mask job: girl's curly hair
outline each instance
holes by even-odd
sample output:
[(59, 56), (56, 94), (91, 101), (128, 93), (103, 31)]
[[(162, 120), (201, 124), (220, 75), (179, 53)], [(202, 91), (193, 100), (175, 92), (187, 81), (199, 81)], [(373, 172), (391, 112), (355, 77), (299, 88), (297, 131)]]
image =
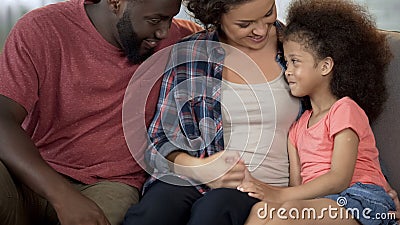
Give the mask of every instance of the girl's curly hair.
[(332, 92), (336, 97), (341, 98), (347, 96), (351, 98), (363, 108), (369, 118), (370, 122), (374, 121), (382, 111), (383, 105), (387, 98), (385, 82), (385, 74), (392, 55), (391, 54), (385, 35), (377, 30), (375, 23), (367, 9), (355, 3), (345, 0), (294, 0), (289, 7), (286, 27), (283, 41), (292, 40), (300, 43), (312, 51), (316, 60), (320, 60), (326, 57), (332, 57), (335, 63), (333, 70), (333, 75), (330, 86)]
[(183, 0), (183, 4), (185, 5), (192, 16), (199, 21), (208, 29), (214, 29), (219, 27), (222, 14), (227, 13), (231, 9), (236, 6), (250, 1), (252, 0)]

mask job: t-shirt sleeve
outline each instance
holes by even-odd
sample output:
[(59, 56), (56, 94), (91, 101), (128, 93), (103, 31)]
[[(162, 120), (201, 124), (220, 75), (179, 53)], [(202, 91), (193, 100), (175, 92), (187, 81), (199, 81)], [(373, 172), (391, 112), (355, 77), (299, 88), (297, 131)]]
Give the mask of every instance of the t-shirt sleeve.
[(188, 36), (192, 34), (200, 31), (204, 29), (195, 23), (191, 21), (182, 19), (173, 19), (176, 21), (174, 21), (177, 25), (182, 37), (184, 37)]
[[(34, 107), (35, 103), (38, 99), (39, 79), (38, 71), (41, 70), (41, 65), (37, 63), (40, 56), (44, 58), (43, 53), (45, 48), (39, 33), (40, 32), (33, 19), (26, 18), (30, 16), (28, 15), (19, 20), (10, 33), (5, 43), (3, 51), (0, 56), (0, 94), (5, 96), (15, 101), (24, 107), (28, 112)], [(41, 64), (45, 64), (43, 60)]]
[(338, 133), (344, 130), (349, 128), (353, 130), (359, 137), (363, 137), (369, 126), (368, 118), (363, 109), (359, 106), (352, 100), (348, 98), (342, 100), (340, 103), (335, 105), (330, 114), (329, 127), (329, 137), (332, 138)]

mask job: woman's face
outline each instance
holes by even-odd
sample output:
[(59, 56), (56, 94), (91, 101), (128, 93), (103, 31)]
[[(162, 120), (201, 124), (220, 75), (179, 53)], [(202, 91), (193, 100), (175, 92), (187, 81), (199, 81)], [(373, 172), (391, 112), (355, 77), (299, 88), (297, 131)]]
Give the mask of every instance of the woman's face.
[[(277, 17), (275, 2), (275, 0), (251, 0), (251, 1), (235, 6), (229, 11), (221, 16), (221, 29), (225, 35), (225, 42), (235, 47), (242, 48), (247, 48), (255, 50), (263, 48), (269, 40), (270, 32)], [(275, 33), (275, 30), (271, 31)]]

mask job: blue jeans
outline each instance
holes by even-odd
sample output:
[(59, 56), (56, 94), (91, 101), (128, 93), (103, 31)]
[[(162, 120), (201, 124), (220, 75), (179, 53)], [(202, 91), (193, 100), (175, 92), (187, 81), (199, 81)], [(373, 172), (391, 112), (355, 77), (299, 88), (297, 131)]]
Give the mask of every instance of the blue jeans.
[(390, 225), (397, 224), (394, 218), (388, 218), (393, 215), (388, 214), (389, 211), (396, 211), (395, 205), (392, 199), (386, 192), (382, 187), (376, 185), (368, 184), (363, 184), (358, 182), (353, 185), (342, 192), (338, 194), (329, 195), (324, 197), (336, 201), (339, 206), (346, 208), (348, 212), (352, 213), (354, 218), (358, 220), (361, 224), (366, 225)]

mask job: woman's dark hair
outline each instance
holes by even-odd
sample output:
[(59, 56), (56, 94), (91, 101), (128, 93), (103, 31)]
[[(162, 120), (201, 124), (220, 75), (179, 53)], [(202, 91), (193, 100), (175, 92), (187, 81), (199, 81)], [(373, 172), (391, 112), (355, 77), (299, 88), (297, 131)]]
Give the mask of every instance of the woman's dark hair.
[(193, 17), (199, 21), (208, 29), (214, 29), (219, 27), (222, 14), (227, 13), (231, 9), (236, 6), (250, 1), (252, 0), (183, 0), (183, 3), (187, 8), (189, 12)]
[(382, 111), (383, 105), (387, 98), (385, 82), (385, 73), (391, 58), (391, 53), (385, 35), (377, 30), (375, 23), (371, 16), (365, 8), (350, 1), (342, 0), (294, 0), (289, 7), (287, 21), (287, 26), (284, 33), (283, 41), (291, 40), (302, 44), (306, 49), (310, 49), (317, 61), (329, 57), (333, 58), (334, 62), (333, 75), (330, 86), (332, 92), (338, 99), (347, 96), (351, 98), (363, 108), (369, 118), (370, 122), (374, 121)]

